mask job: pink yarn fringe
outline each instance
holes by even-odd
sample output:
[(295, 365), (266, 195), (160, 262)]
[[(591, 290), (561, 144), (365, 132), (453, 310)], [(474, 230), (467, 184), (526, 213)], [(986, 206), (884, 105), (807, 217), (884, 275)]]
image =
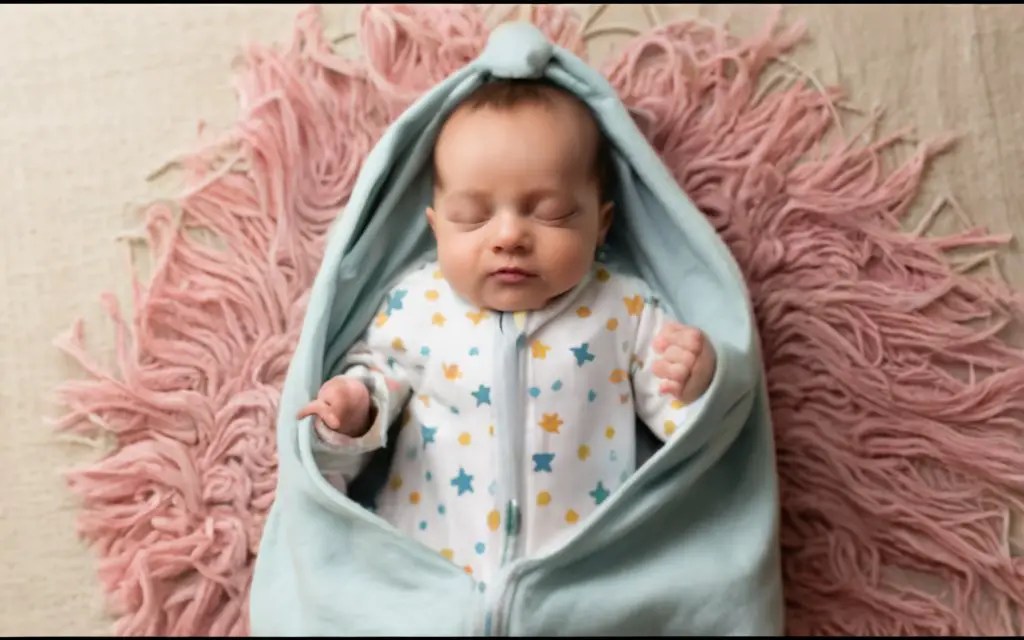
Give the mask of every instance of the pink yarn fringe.
[[(756, 94), (756, 82), (769, 61), (801, 40), (802, 27), (778, 31), (774, 19), (760, 36), (741, 41), (716, 28), (693, 22), (672, 23), (633, 40), (603, 69), (681, 184), (713, 222), (744, 267), (759, 316), (778, 440), (789, 631), (795, 635), (1000, 635), (1017, 633), (1024, 593), (1021, 563), (1009, 555), (1007, 532), (1010, 509), (1024, 509), (1019, 493), (1024, 487), (1024, 358), (995, 335), (1021, 308), (1000, 284), (960, 275), (945, 254), (956, 247), (995, 247), (1007, 241), (975, 230), (936, 239), (899, 230), (929, 159), (946, 145), (925, 145), (904, 166), (884, 171), (879, 154), (899, 137), (865, 145), (845, 142), (812, 159), (833, 122), (830, 96), (800, 85)], [(247, 588), (276, 473), (273, 427), (277, 401), (329, 224), (347, 199), (362, 161), (387, 124), (423, 91), (474, 57), (486, 39), (485, 17), (472, 6), (367, 5), (359, 29), (365, 59), (336, 56), (323, 38), (316, 8), (301, 13), (289, 48), (252, 47), (236, 83), (243, 113), (229, 134), (182, 160), (192, 185), (176, 202), (154, 204), (148, 211), (148, 235), (157, 263), (148, 287), (136, 281), (130, 321), (124, 320), (112, 295), (103, 297), (117, 328), (117, 372), (103, 371), (82, 347), (81, 323), (58, 345), (86, 367), (91, 379), (66, 383), (60, 391), (69, 410), (59, 427), (88, 435), (104, 430), (116, 437), (116, 450), (97, 464), (69, 473), (70, 488), (83, 500), (79, 531), (101, 555), (100, 575), (121, 635), (246, 635)], [(533, 20), (563, 45), (583, 53), (580, 19), (556, 5), (534, 5)], [(210, 228), (221, 240), (217, 248), (186, 232), (194, 228)]]

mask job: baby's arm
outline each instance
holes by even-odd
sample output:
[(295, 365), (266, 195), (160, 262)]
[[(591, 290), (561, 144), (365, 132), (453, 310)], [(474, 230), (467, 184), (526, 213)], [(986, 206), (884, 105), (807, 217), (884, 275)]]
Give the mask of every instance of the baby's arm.
[(686, 431), (700, 406), (706, 399), (706, 393), (716, 373), (716, 359), (713, 347), (700, 330), (680, 324), (669, 317), (658, 304), (647, 302), (638, 326), (634, 351), (636, 358), (631, 369), (631, 377), (637, 414), (659, 438), (665, 441)]
[(387, 446), (389, 427), (401, 413), (411, 396), (412, 381), (410, 377), (413, 368), (398, 335), (402, 328), (396, 313), (389, 317), (385, 306), (359, 342), (350, 349), (342, 363), (340, 376), (352, 378), (364, 384), (370, 395), (369, 429), (362, 435), (354, 438), (346, 437), (316, 419), (314, 423), (315, 435), (313, 449), (314, 456), (322, 473), (331, 479), (344, 481), (345, 486), (360, 473), (374, 451)]

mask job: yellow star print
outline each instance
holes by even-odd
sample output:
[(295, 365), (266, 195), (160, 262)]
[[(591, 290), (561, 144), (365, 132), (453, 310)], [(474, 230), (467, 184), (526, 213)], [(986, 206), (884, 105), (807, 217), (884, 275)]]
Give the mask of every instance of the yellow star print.
[(439, 292), (436, 290), (431, 289), (431, 290), (426, 291), (425, 296), (428, 301), (434, 301), (438, 300), (439, 296)]
[(458, 365), (456, 364), (450, 365), (443, 363), (442, 367), (444, 375), (447, 380), (454, 381), (462, 377), (462, 374)]
[(559, 418), (558, 413), (550, 414), (545, 413), (539, 422), (539, 426), (548, 433), (558, 434), (560, 426), (565, 423)]
[(531, 354), (533, 358), (538, 359), (546, 359), (547, 352), (551, 349), (549, 346), (545, 345), (539, 340), (535, 340), (531, 345)]
[(435, 313), (432, 317), (432, 324), (439, 327), (443, 327), (445, 323), (446, 319), (444, 315), (440, 313)]
[(403, 342), (401, 338), (395, 338), (392, 342), (392, 347), (395, 351), (400, 352), (404, 352), (406, 349)]
[(477, 312), (470, 311), (466, 313), (466, 317), (476, 326), (490, 314), (485, 310), (481, 310)]
[(627, 311), (630, 316), (639, 316), (642, 312), (644, 308), (644, 300), (642, 296), (638, 295), (635, 295), (631, 298), (623, 298)]
[(582, 306), (576, 310), (576, 314), (581, 318), (586, 318), (591, 315), (591, 311), (587, 306)]
[(628, 377), (627, 373), (621, 369), (616, 369), (612, 371), (609, 377), (609, 381), (614, 384), (617, 384), (625, 381)]

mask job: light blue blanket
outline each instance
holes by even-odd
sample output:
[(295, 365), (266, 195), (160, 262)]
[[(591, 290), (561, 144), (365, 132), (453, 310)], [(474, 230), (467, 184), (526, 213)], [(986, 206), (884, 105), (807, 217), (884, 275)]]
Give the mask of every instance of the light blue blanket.
[[(264, 530), (251, 591), (251, 628), (254, 635), (426, 636), (481, 635), (546, 636), (782, 635), (783, 611), (778, 535), (779, 511), (771, 424), (755, 326), (743, 278), (726, 246), (661, 163), (606, 80), (574, 55), (553, 45), (533, 26), (516, 22), (495, 30), (481, 56), (427, 93), (390, 127), (368, 157), (344, 213), (333, 227), (281, 398), (278, 421), (279, 477), (276, 498)], [(609, 255), (619, 258), (619, 266), (644, 278), (679, 320), (704, 329), (719, 354), (719, 372), (693, 429), (664, 446), (648, 437), (638, 456), (638, 472), (582, 526), (573, 538), (546, 556), (521, 559), (504, 568), (502, 579), (482, 594), (462, 569), (401, 533), (363, 507), (383, 484), (388, 462), (383, 457), (365, 471), (347, 497), (325, 481), (314, 461), (312, 419), (294, 420), (297, 411), (313, 397), (369, 323), (392, 282), (412, 266), (431, 258), (435, 245), (423, 213), (431, 198), (430, 152), (441, 121), (460, 100), (491, 77), (543, 77), (573, 91), (591, 107), (614, 146), (616, 218), (609, 238)]]

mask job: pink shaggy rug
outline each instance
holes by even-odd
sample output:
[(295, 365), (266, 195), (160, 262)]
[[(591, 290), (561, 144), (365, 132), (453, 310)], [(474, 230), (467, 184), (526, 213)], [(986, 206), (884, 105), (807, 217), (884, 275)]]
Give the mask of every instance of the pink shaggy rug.
[[(903, 166), (885, 169), (879, 155), (901, 137), (865, 144), (843, 141), (823, 150), (839, 93), (823, 94), (810, 85), (755, 87), (767, 64), (801, 40), (802, 27), (779, 31), (773, 21), (759, 36), (744, 41), (698, 21), (669, 24), (637, 37), (602, 67), (654, 146), (731, 247), (750, 281), (766, 355), (782, 482), (784, 564), (791, 635), (1014, 635), (1024, 610), (1024, 566), (1008, 551), (1009, 512), (1024, 510), (1019, 494), (1024, 487), (1024, 357), (995, 335), (1021, 308), (1005, 286), (962, 273), (1005, 241), (976, 231), (940, 238), (900, 230), (930, 157), (947, 145), (922, 146)], [(104, 298), (119, 331), (117, 372), (104, 371), (87, 355), (77, 326), (59, 345), (87, 368), (91, 378), (62, 386), (66, 431), (113, 434), (117, 447), (100, 462), (69, 474), (70, 487), (82, 500), (80, 531), (102, 558), (99, 572), (121, 635), (246, 635), (247, 591), (262, 525), (273, 496), (275, 407), (329, 224), (345, 203), (363, 159), (386, 125), (423, 91), (477, 55), (488, 33), (483, 15), (470, 5), (366, 6), (358, 34), (366, 55), (358, 60), (335, 55), (322, 34), (318, 10), (302, 11), (291, 44), (280, 49), (252, 47), (236, 80), (241, 112), (230, 132), (180, 162), (192, 180), (186, 194), (148, 209), (149, 242), (157, 263), (150, 283), (137, 283), (128, 319), (111, 296)], [(561, 44), (581, 53), (583, 19), (554, 5), (534, 6), (533, 20)], [(186, 231), (206, 227), (223, 241), (216, 247)], [(953, 261), (947, 253), (968, 246), (981, 258)]]

